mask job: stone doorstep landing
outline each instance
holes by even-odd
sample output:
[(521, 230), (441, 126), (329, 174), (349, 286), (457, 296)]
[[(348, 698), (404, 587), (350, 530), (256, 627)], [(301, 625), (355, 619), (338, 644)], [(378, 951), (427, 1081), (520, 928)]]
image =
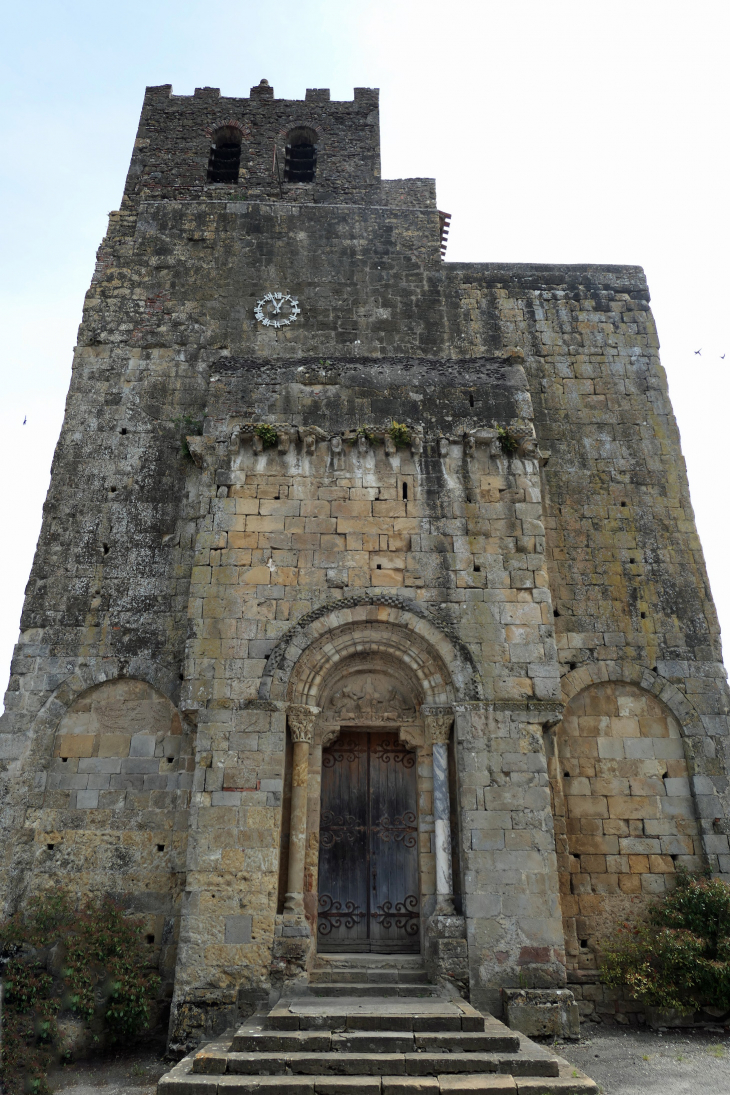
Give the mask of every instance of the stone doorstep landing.
[(596, 1084), (561, 1058), (459, 1000), (418, 1001), (349, 998), (334, 1000), (304, 996), (281, 1001), (269, 1012), (255, 1015), (236, 1031), (230, 1031), (185, 1058), (158, 1082), (158, 1095), (214, 1095), (239, 1092), (248, 1095), (412, 1095), (487, 1095), (596, 1095)]
[(366, 954), (362, 955), (321, 955), (317, 956), (314, 968), (309, 974), (310, 991), (318, 995), (327, 995), (327, 986), (343, 988), (348, 985), (351, 995), (359, 995), (363, 986), (378, 986), (383, 995), (404, 995), (396, 990), (382, 992), (385, 986), (402, 985), (421, 985), (430, 990), (427, 973), (420, 955), (405, 955), (383, 956)]

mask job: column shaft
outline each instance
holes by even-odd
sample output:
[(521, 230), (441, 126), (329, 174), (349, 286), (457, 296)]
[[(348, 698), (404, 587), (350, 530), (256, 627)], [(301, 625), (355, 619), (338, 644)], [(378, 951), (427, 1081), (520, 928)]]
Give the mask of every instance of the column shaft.
[(307, 792), (309, 757), (309, 741), (295, 740), (293, 746), (290, 834), (287, 886), (284, 909), (291, 912), (303, 912), (303, 885), (305, 857), (307, 810)]
[(436, 882), (436, 913), (442, 915), (453, 915), (453, 887), (450, 818), (450, 801), (448, 779), (448, 743), (433, 742), (433, 780), (435, 836)]

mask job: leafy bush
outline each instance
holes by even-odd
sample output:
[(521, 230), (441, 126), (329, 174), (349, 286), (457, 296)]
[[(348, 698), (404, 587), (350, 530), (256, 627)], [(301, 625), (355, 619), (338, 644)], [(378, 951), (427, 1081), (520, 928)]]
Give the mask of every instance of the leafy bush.
[(730, 885), (718, 879), (695, 877), (679, 872), (676, 889), (650, 908), (646, 920), (633, 926), (624, 924), (613, 939), (603, 945), (602, 975), (608, 985), (627, 987), (631, 998), (651, 1006), (684, 1010), (698, 1010), (704, 1007), (730, 1009)]
[(28, 1091), (41, 1094), (49, 1091), (45, 1075), (50, 1064), (63, 1055), (58, 1020), (64, 1014), (81, 1018), (93, 1043), (128, 1041), (150, 1025), (152, 1004), (159, 986), (159, 977), (150, 969), (140, 936), (142, 928), (135, 920), (125, 917), (120, 907), (108, 897), (90, 898), (76, 911), (65, 893), (46, 895), (26, 914), (19, 913), (0, 926), (0, 950), (5, 986), (2, 1053), (0, 1068), (5, 1092), (15, 1095)]
[(377, 441), (377, 436), (369, 426), (362, 425), (357, 428), (354, 434), (347, 439), (349, 444), (353, 444), (362, 437), (366, 439), (369, 443), (373, 444)]
[(497, 438), (504, 453), (510, 454), (516, 451), (519, 447), (519, 443), (512, 435), (509, 429), (500, 425), (495, 425)]
[(277, 443), (277, 431), (273, 426), (264, 423), (260, 423), (254, 427), (254, 433), (260, 438), (263, 444), (264, 448), (269, 448), (274, 447)]
[(393, 419), (388, 432), (397, 447), (407, 446), (411, 440), (411, 435), (410, 430), (405, 423), (399, 423)]

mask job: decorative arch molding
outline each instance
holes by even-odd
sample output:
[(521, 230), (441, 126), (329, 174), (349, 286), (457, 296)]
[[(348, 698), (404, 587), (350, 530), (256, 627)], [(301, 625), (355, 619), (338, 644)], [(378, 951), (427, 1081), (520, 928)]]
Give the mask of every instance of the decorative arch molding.
[(426, 616), (425, 610), (395, 597), (350, 598), (321, 607), (305, 616), (277, 645), (270, 655), (259, 687), (259, 699), (285, 701), (316, 706), (325, 675), (344, 659), (368, 653), (397, 658), (418, 680), (426, 703), (435, 705), (484, 698), (478, 672), (468, 647)]
[(249, 127), (243, 124), (236, 119), (229, 118), (227, 119), (218, 119), (205, 128), (204, 132), (209, 139), (212, 139), (216, 133), (225, 128), (236, 130), (241, 136), (241, 140), (249, 140), (251, 136), (251, 131)]
[(318, 147), (320, 151), (324, 148), (325, 133), (321, 125), (317, 124), (314, 120), (298, 118), (280, 130), (278, 136), (280, 141), (285, 141), (287, 136), (295, 130), (302, 129), (309, 130), (316, 134)]
[(100, 659), (92, 663), (78, 667), (54, 691), (42, 707), (34, 721), (33, 729), (45, 737), (54, 734), (63, 718), (77, 700), (86, 692), (93, 688), (111, 681), (141, 681), (148, 684), (168, 699), (175, 709), (179, 709), (179, 678), (169, 670), (150, 661), (138, 660), (123, 669), (115, 659)]
[(605, 682), (621, 682), (634, 684), (663, 701), (679, 721), (684, 733), (699, 734), (704, 732), (701, 717), (686, 695), (670, 682), (647, 668), (632, 662), (619, 662), (607, 661), (586, 664), (575, 670), (571, 671), (561, 679), (562, 699), (566, 705), (577, 693), (594, 684)]

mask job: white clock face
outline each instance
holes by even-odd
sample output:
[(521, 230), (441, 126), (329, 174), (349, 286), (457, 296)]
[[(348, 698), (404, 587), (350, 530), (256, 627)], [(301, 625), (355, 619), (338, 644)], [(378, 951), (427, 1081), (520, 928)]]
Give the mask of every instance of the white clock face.
[(271, 326), (275, 328), (280, 328), (289, 325), (297, 319), (301, 312), (298, 300), (287, 293), (276, 292), (267, 294), (257, 302), (254, 312), (256, 319), (264, 326)]

